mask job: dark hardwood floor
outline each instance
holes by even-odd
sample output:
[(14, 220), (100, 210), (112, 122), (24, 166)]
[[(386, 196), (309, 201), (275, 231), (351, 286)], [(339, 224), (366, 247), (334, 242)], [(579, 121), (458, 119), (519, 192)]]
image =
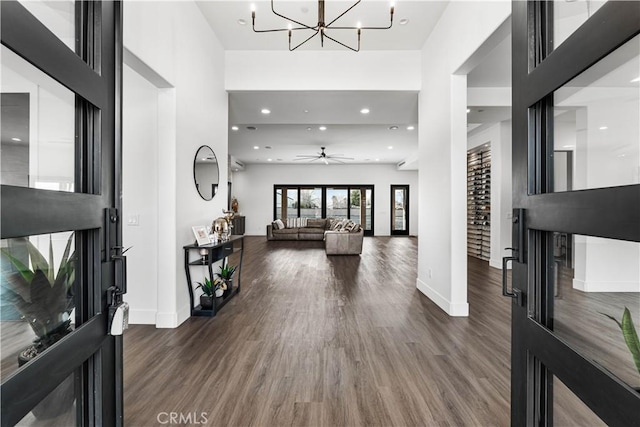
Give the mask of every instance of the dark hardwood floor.
[(133, 326), (125, 333), (125, 424), (133, 426), (158, 425), (157, 417), (160, 412), (207, 413), (208, 425), (243, 426), (324, 425), (328, 426), (479, 425), (509, 425), (509, 301), (500, 297), (496, 272), (481, 264), (470, 272), (471, 317), (452, 319), (416, 289), (417, 240), (413, 238), (366, 238), (362, 256), (326, 256), (321, 242), (266, 242), (264, 238), (247, 237), (242, 290), (215, 318), (191, 318), (175, 330), (156, 329), (152, 326)]
[[(203, 413), (209, 426), (508, 426), (510, 422), (510, 300), (501, 297), (500, 271), (469, 257), (469, 318), (451, 318), (416, 289), (417, 245), (416, 238), (366, 238), (362, 256), (326, 256), (321, 242), (268, 242), (262, 237), (246, 237), (241, 293), (214, 318), (191, 318), (176, 329), (157, 329), (153, 326), (132, 326), (125, 334), (125, 421), (127, 426), (158, 426), (172, 412), (201, 422)], [(568, 393), (558, 392), (562, 416), (555, 425), (590, 425), (594, 422)]]

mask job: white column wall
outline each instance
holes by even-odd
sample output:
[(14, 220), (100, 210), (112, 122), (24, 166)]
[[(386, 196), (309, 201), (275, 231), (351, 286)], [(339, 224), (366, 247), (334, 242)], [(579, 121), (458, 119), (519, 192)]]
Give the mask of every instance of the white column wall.
[[(495, 30), (510, 16), (511, 9), (509, 1), (483, 2), (462, 2), (450, 3), (422, 49), (422, 87), (419, 97), (419, 144), (420, 148), (419, 191), (419, 229), (418, 272), (417, 287), (451, 316), (467, 316), (469, 309), (467, 301), (466, 248), (466, 79), (455, 75), (457, 71)], [(437, 205), (439, 209), (429, 209), (429, 205)]]
[(264, 236), (266, 232), (266, 225), (273, 221), (274, 185), (290, 184), (307, 185), (338, 185), (353, 184), (374, 185), (374, 235), (379, 236), (390, 236), (390, 185), (410, 185), (409, 233), (416, 236), (418, 228), (418, 188), (417, 171), (398, 171), (394, 165), (351, 165), (347, 167), (340, 165), (273, 165), (249, 164), (245, 171), (233, 173), (233, 195), (237, 197), (239, 204), (239, 212), (246, 217), (246, 234)]
[[(161, 116), (158, 122), (158, 211), (158, 248), (143, 244), (131, 250), (144, 254), (157, 254), (159, 270), (157, 288), (158, 300), (156, 318), (156, 327), (176, 327), (189, 317), (189, 303), (183, 266), (183, 245), (193, 242), (192, 226), (210, 224), (226, 206), (227, 188), (224, 184), (212, 201), (204, 201), (197, 193), (193, 180), (193, 158), (199, 146), (209, 145), (219, 159), (227, 159), (228, 153), (227, 125), (228, 99), (224, 86), (224, 50), (194, 2), (182, 1), (178, 2), (124, 2), (124, 43), (126, 48), (174, 88), (159, 90), (158, 107)], [(219, 164), (221, 182), (227, 181), (227, 161)], [(147, 282), (130, 284), (150, 290), (156, 283)], [(128, 186), (140, 184), (124, 181), (125, 191)], [(149, 167), (141, 163), (140, 168)]]

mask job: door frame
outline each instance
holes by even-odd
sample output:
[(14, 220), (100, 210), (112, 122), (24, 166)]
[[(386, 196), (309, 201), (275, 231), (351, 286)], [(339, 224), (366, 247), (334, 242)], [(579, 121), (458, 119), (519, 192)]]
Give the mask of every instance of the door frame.
[(67, 88), (76, 95), (76, 163), (75, 194), (1, 185), (1, 235), (2, 239), (74, 230), (78, 257), (76, 277), (76, 329), (4, 380), (1, 386), (2, 426), (15, 424), (72, 373), (76, 376), (76, 418), (79, 425), (122, 425), (122, 337), (107, 336), (108, 290), (113, 285), (125, 291), (123, 261), (116, 259), (122, 245), (121, 222), (118, 213), (121, 209), (122, 171), (121, 131), (122, 45), (122, 6), (120, 2), (75, 2), (76, 52), (70, 49), (22, 5), (14, 0), (0, 1), (2, 44)]
[(512, 5), (513, 117), (513, 204), (514, 208), (513, 255), (513, 292), (505, 291), (513, 297), (512, 313), (511, 422), (514, 426), (553, 425), (553, 375), (560, 380), (597, 415), (609, 425), (630, 425), (640, 419), (640, 395), (608, 371), (573, 349), (553, 332), (553, 231), (639, 242), (640, 235), (640, 185), (632, 185), (553, 193), (553, 92), (594, 64), (640, 32), (640, 3), (608, 1), (559, 46), (553, 49), (553, 1), (514, 1)]
[[(390, 187), (390, 209), (391, 213), (390, 218), (390, 236), (408, 236), (410, 227), (410, 211), (409, 204), (410, 200), (409, 198), (410, 186), (407, 184), (397, 184), (399, 185), (392, 184)], [(395, 190), (398, 189), (404, 190), (405, 198), (405, 208), (406, 230), (394, 230), (395, 218)]]

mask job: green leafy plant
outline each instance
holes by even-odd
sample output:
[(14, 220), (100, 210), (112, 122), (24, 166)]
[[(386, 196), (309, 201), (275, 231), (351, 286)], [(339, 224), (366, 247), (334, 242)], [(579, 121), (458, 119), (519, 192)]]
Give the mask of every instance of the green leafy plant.
[(626, 344), (632, 355), (636, 368), (640, 375), (640, 341), (631, 316), (629, 309), (625, 307), (621, 322), (612, 316), (602, 313), (605, 316), (611, 319), (617, 323), (621, 330)]
[(231, 280), (237, 268), (237, 266), (231, 266), (230, 264), (226, 264), (228, 265), (220, 266), (220, 272), (216, 273), (216, 277), (217, 277), (225, 281), (227, 281)]
[(224, 282), (220, 280), (215, 280), (213, 283), (209, 278), (205, 277), (204, 282), (197, 282), (198, 286), (196, 287), (202, 289), (204, 295), (211, 297), (215, 295), (215, 291), (220, 290), (226, 290), (227, 286)]
[(73, 294), (73, 284), (75, 280), (75, 271), (76, 255), (74, 251), (70, 255), (73, 237), (73, 233), (68, 240), (58, 268), (55, 274), (52, 242), (50, 236), (48, 261), (28, 238), (22, 238), (14, 239), (14, 247), (26, 248), (32, 268), (10, 248), (4, 248), (0, 250), (1, 256), (13, 266), (14, 271), (3, 271), (1, 281), (3, 297), (14, 305), (36, 334), (37, 338), (34, 342), (33, 349), (37, 354), (60, 339), (71, 331), (70, 326), (71, 320), (70, 315), (74, 307)]

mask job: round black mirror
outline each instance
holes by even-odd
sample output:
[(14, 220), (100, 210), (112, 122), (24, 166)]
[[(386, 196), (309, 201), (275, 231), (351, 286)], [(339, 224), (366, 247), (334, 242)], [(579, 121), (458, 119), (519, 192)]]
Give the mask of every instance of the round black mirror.
[(195, 156), (193, 169), (194, 173), (194, 179), (196, 188), (201, 197), (205, 200), (212, 200), (218, 190), (219, 174), (217, 159), (213, 151), (209, 146), (203, 145), (198, 150)]

